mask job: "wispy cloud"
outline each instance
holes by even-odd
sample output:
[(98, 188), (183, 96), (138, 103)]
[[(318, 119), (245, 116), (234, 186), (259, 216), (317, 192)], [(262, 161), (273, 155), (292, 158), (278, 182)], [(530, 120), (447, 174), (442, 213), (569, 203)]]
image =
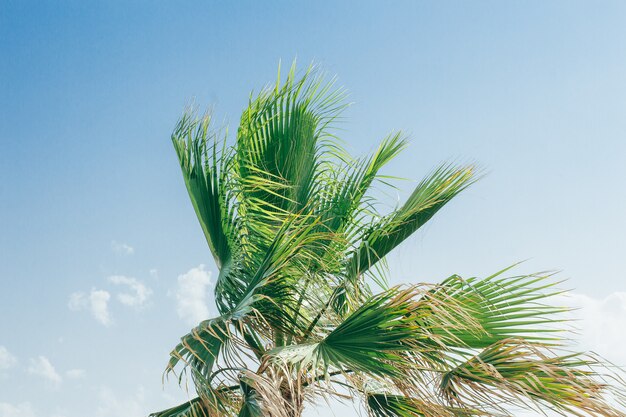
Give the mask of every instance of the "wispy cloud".
[(152, 290), (143, 283), (132, 277), (128, 277), (120, 275), (116, 275), (108, 278), (108, 281), (116, 285), (123, 285), (128, 287), (134, 294), (126, 293), (119, 293), (116, 298), (123, 304), (135, 308), (139, 308), (144, 307), (147, 301), (152, 294)]
[(141, 417), (145, 416), (145, 395), (143, 387), (140, 386), (134, 396), (122, 398), (115, 394), (113, 390), (108, 387), (101, 387), (98, 394), (100, 403), (96, 410), (95, 416), (100, 417), (116, 417), (120, 416), (133, 417)]
[(22, 403), (15, 405), (5, 402), (0, 402), (0, 417), (36, 417), (36, 415), (31, 404), (27, 402)]
[(206, 271), (204, 265), (193, 268), (186, 273), (177, 277), (178, 286), (176, 294), (177, 304), (177, 312), (180, 317), (192, 326), (209, 317), (209, 310), (207, 304), (207, 298), (208, 288), (211, 284), (210, 273)]
[(626, 352), (623, 348), (626, 344), (626, 296), (626, 292), (614, 292), (603, 298), (598, 298), (578, 293), (568, 293), (558, 300), (560, 303), (575, 308), (569, 314), (573, 321), (573, 326), (578, 330), (574, 338), (579, 342), (581, 350), (592, 350), (620, 366), (626, 365)]
[[(70, 294), (68, 304), (69, 309), (73, 311), (89, 311), (96, 320), (105, 326), (109, 326), (113, 324), (113, 320), (109, 308), (109, 304), (111, 300), (112, 296), (110, 292), (106, 290), (92, 288), (92, 290), (88, 293), (80, 291)], [(152, 290), (142, 282), (132, 277), (128, 277), (121, 275), (116, 275), (108, 277), (108, 282), (116, 286), (122, 286), (127, 287), (130, 291), (117, 293), (115, 298), (122, 304), (137, 309), (144, 307), (152, 294)]]
[(69, 379), (81, 379), (85, 377), (87, 372), (83, 369), (70, 369), (65, 372), (65, 376)]
[(18, 362), (17, 358), (12, 354), (8, 350), (5, 346), (0, 345), (0, 373), (11, 368), (15, 366)]
[(134, 254), (134, 248), (126, 243), (113, 240), (111, 243), (111, 248), (115, 253), (123, 255), (130, 255)]
[(49, 359), (44, 356), (39, 356), (36, 358), (30, 358), (30, 364), (28, 368), (28, 373), (39, 376), (51, 382), (56, 385), (60, 384), (63, 380), (60, 374), (56, 370), (49, 360)]
[(111, 316), (108, 308), (108, 304), (111, 297), (109, 291), (92, 289), (88, 295), (82, 292), (76, 292), (71, 294), (69, 299), (68, 306), (72, 311), (86, 310), (90, 311), (94, 318), (99, 322), (105, 326), (110, 326), (112, 322)]

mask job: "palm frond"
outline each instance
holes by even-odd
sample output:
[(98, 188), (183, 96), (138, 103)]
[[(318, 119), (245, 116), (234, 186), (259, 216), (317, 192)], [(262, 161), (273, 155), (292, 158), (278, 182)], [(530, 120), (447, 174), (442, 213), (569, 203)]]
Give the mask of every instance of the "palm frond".
[(301, 212), (305, 206), (310, 204), (316, 185), (315, 179), (320, 167), (319, 155), (322, 150), (327, 127), (339, 114), (344, 107), (342, 90), (333, 89), (333, 82), (324, 82), (322, 77), (311, 67), (300, 79), (296, 81), (294, 64), (282, 86), (279, 81), (275, 88), (263, 90), (255, 99), (251, 100), (248, 107), (241, 116), (237, 137), (236, 164), (241, 183), (244, 203), (250, 207), (246, 209), (265, 213), (268, 219), (285, 214)]
[(187, 112), (181, 118), (172, 135), (172, 141), (178, 157), (186, 187), (210, 249), (219, 268), (230, 260), (232, 247), (235, 243), (236, 233), (236, 220), (233, 216), (232, 205), (229, 200), (228, 181), (227, 177), (231, 156), (226, 151), (225, 147), (219, 152), (216, 133), (212, 131), (210, 114), (199, 120), (193, 112)]
[(366, 398), (368, 412), (371, 417), (467, 417), (488, 415), (477, 410), (467, 409), (442, 405), (404, 396), (385, 393), (367, 393)]
[(526, 408), (533, 405), (547, 405), (558, 414), (566, 416), (602, 416), (613, 417), (624, 416), (624, 412), (615, 408), (619, 403), (612, 404), (606, 400), (610, 389), (605, 376), (594, 369), (602, 365), (595, 358), (580, 354), (556, 354), (546, 347), (517, 339), (511, 339), (498, 342), (451, 370), (443, 376), (440, 388), (447, 399), (454, 404), (472, 404), (491, 405), (500, 409), (502, 404), (514, 402)]
[(158, 412), (150, 414), (150, 417), (210, 417), (202, 401), (199, 397), (193, 399), (178, 406), (174, 407)]
[(170, 360), (166, 369), (165, 374), (174, 373), (177, 365), (182, 361), (184, 364), (184, 368), (191, 367), (196, 373), (209, 379), (214, 365), (224, 345), (232, 336), (229, 329), (230, 325), (229, 320), (222, 317), (214, 319), (205, 320), (196, 327), (189, 333), (181, 338), (181, 342), (174, 348), (170, 354)]
[(374, 181), (379, 177), (380, 170), (403, 150), (408, 143), (401, 133), (396, 133), (384, 139), (374, 154), (365, 159), (352, 162), (340, 179), (326, 179), (329, 186), (324, 194), (318, 209), (324, 219), (323, 225), (333, 231), (345, 230), (348, 234), (357, 232), (345, 229), (352, 227), (357, 228), (360, 222), (358, 214), (369, 206), (363, 202), (364, 197)]
[(320, 340), (298, 345), (276, 349), (267, 353), (276, 360), (298, 365), (301, 368), (310, 368), (317, 372), (328, 373), (330, 369), (348, 370), (382, 376), (401, 377), (410, 379), (411, 374), (410, 368), (416, 366), (406, 354), (410, 351), (419, 350), (423, 343), (429, 344), (428, 336), (420, 330), (414, 315), (420, 307), (415, 299), (417, 293), (415, 287), (403, 290), (395, 287), (374, 297), (346, 318)]
[(562, 292), (554, 288), (560, 283), (552, 279), (553, 273), (544, 273), (506, 277), (502, 276), (511, 266), (484, 279), (476, 278), (463, 279), (459, 276), (455, 275), (445, 280), (424, 296), (423, 303), (437, 303), (443, 300), (453, 300), (456, 308), (448, 312), (459, 317), (455, 322), (465, 323), (465, 326), (451, 326), (449, 321), (440, 322), (442, 316), (437, 313), (426, 319), (425, 323), (433, 334), (447, 337), (445, 342), (451, 346), (475, 348), (483, 348), (504, 339), (521, 338), (528, 341), (557, 344), (561, 343), (564, 330), (556, 325), (567, 320), (559, 315), (569, 309), (548, 305), (549, 298)]
[(240, 387), (242, 394), (242, 405), (238, 414), (238, 417), (264, 417), (264, 412), (261, 406), (260, 401), (259, 395), (253, 387), (251, 381), (248, 381), (247, 378), (240, 378)]
[(231, 270), (229, 275), (224, 277), (220, 276), (216, 288), (216, 302), (221, 312), (231, 311), (248, 302), (254, 303), (255, 310), (276, 329), (285, 330), (292, 327), (297, 300), (297, 287), (299, 280), (313, 264), (318, 265), (320, 261), (316, 255), (319, 242), (328, 240), (328, 233), (317, 231), (317, 222), (308, 216), (296, 216), (289, 217), (275, 233), (262, 257), (250, 259), (249, 264), (237, 270)]
[(369, 269), (433, 217), (437, 212), (457, 195), (477, 180), (475, 177), (476, 169), (472, 166), (456, 167), (451, 165), (443, 165), (436, 170), (419, 184), (402, 207), (383, 219), (372, 224), (364, 233), (362, 237), (362, 242), (351, 258), (348, 265), (348, 276), (357, 277)]

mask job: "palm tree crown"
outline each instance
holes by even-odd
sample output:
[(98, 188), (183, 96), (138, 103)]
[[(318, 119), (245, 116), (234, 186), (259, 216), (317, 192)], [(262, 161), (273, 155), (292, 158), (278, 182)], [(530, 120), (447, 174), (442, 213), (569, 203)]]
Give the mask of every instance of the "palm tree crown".
[(251, 98), (240, 119), (234, 147), (226, 144), (226, 133), (213, 128), (211, 116), (197, 117), (193, 111), (185, 112), (171, 135), (191, 201), (219, 271), (214, 291), (218, 317), (203, 321), (182, 339), (172, 352), (165, 374), (192, 378), (198, 398), (151, 416), (158, 417), (190, 416), (299, 417), (305, 405), (316, 399), (335, 397), (362, 400), (362, 408), (374, 417), (511, 415), (511, 403), (526, 409), (551, 410), (562, 415), (593, 416), (624, 416), (620, 393), (610, 379), (615, 374), (592, 355), (567, 352), (559, 314), (566, 309), (548, 306), (543, 300), (557, 293), (551, 274), (510, 276), (508, 268), (485, 278), (449, 277), (440, 283), (388, 287), (385, 278), (385, 257), (477, 178), (475, 166), (441, 165), (419, 183), (403, 205), (383, 214), (371, 196), (373, 183), (388, 184), (379, 171), (404, 149), (407, 141), (400, 132), (386, 137), (371, 156), (359, 160), (349, 157), (332, 131), (345, 106), (345, 93), (312, 67), (298, 79), (293, 66), (285, 80)]

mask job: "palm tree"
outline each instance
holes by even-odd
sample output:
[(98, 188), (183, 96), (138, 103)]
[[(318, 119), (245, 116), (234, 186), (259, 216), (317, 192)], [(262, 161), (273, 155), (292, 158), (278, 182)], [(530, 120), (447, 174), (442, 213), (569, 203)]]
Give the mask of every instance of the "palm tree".
[(405, 148), (407, 141), (400, 132), (388, 136), (370, 157), (355, 160), (346, 154), (333, 130), (345, 106), (345, 93), (312, 67), (299, 79), (293, 66), (284, 82), (279, 81), (250, 100), (242, 115), (233, 147), (226, 143), (227, 132), (214, 128), (209, 114), (199, 118), (193, 110), (183, 114), (172, 135), (187, 190), (219, 272), (214, 291), (218, 317), (203, 321), (189, 332), (173, 350), (165, 374), (193, 380), (197, 397), (179, 406), (151, 415), (155, 417), (193, 416), (298, 417), (311, 401), (333, 398), (360, 400), (368, 414), (375, 417), (510, 416), (513, 406), (575, 416), (625, 416), (615, 373), (593, 355), (569, 352), (560, 314), (567, 310), (544, 302), (559, 292), (550, 273), (511, 276), (510, 267), (485, 278), (450, 277), (437, 284), (387, 286), (385, 256), (431, 219), (439, 210), (478, 178), (475, 166), (442, 165), (420, 182), (404, 204), (387, 212), (373, 199), (372, 186), (390, 184), (380, 170)]

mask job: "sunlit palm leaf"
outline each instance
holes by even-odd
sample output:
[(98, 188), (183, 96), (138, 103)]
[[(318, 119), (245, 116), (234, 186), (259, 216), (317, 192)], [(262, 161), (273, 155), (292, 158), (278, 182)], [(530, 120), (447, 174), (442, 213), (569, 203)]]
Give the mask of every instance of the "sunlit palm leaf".
[(350, 275), (356, 277), (370, 268), (421, 227), (438, 211), (451, 200), (475, 181), (475, 168), (471, 166), (465, 167), (456, 167), (449, 165), (442, 165), (420, 183), (402, 207), (380, 221), (373, 224), (363, 235), (361, 245), (351, 259), (348, 270)]
[(423, 347), (425, 352), (431, 351), (432, 336), (421, 331), (418, 319), (422, 307), (417, 299), (417, 292), (415, 288), (403, 289), (393, 288), (374, 297), (347, 317), (319, 341), (277, 349), (268, 353), (279, 360), (327, 373), (331, 369), (348, 369), (354, 372), (362, 372), (373, 375), (410, 378), (412, 366), (418, 367), (408, 352), (420, 352)]
[(242, 115), (237, 135), (236, 164), (241, 183), (246, 210), (264, 214), (266, 221), (277, 220), (286, 214), (300, 212), (313, 201), (318, 184), (315, 180), (320, 170), (320, 154), (323, 150), (327, 126), (345, 106), (342, 101), (343, 94), (342, 90), (333, 90), (333, 82), (327, 83), (311, 71), (299, 80), (295, 80), (295, 67), (292, 67), (285, 83), (264, 91), (252, 101)]
[(623, 412), (608, 404), (603, 398), (603, 392), (609, 387), (602, 380), (603, 376), (593, 369), (601, 364), (594, 358), (578, 354), (558, 355), (548, 349), (519, 340), (512, 339), (499, 342), (489, 347), (444, 375), (441, 384), (442, 393), (453, 403), (475, 403), (498, 406), (506, 402), (515, 401), (524, 406), (529, 401), (546, 404), (561, 415), (592, 416), (606, 416), (611, 417), (624, 416)]
[(566, 320), (558, 315), (569, 309), (547, 305), (549, 298), (561, 292), (553, 288), (559, 283), (551, 279), (552, 274), (537, 274), (507, 277), (502, 277), (508, 268), (484, 279), (472, 278), (465, 280), (456, 275), (447, 279), (425, 296), (425, 301), (431, 298), (435, 301), (443, 299), (454, 300), (457, 310), (450, 313), (459, 315), (459, 321), (465, 321), (468, 317), (478, 326), (451, 326), (447, 323), (437, 324), (439, 316), (434, 314), (428, 324), (434, 334), (452, 336), (447, 339), (447, 344), (460, 347), (481, 348), (486, 347), (498, 341), (510, 338), (522, 338), (529, 341), (558, 344), (563, 338), (559, 335), (564, 330), (554, 325)]

